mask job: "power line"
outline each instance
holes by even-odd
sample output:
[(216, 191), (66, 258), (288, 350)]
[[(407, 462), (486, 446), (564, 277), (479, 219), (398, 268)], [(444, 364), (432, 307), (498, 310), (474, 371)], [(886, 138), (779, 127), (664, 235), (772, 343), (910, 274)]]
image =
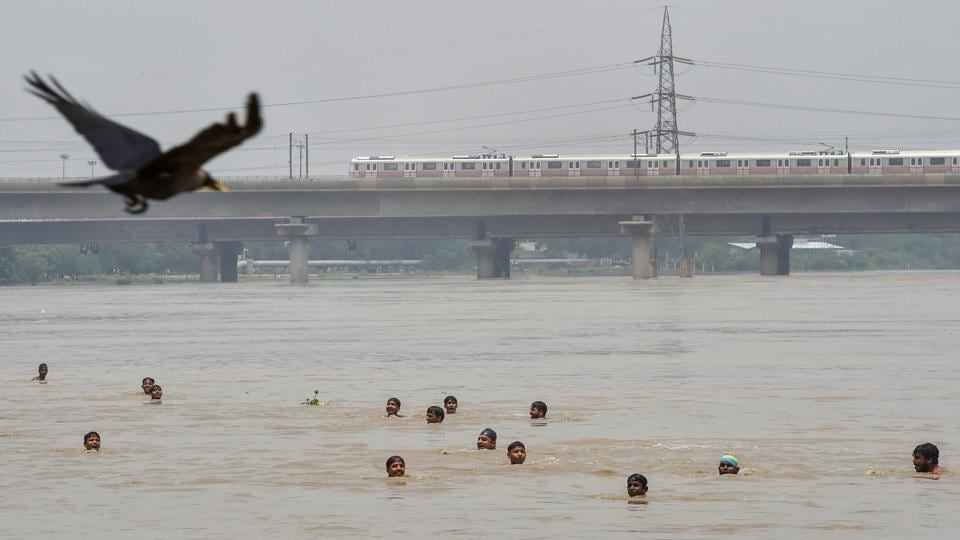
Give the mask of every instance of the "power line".
[[(633, 68), (633, 61), (548, 73), (503, 79), (417, 89), (369, 94), (273, 103), (260, 105), (264, 108), (270, 108), (367, 100), (478, 88), (579, 76), (629, 69)], [(119, 113), (105, 115), (113, 118), (122, 117), (155, 116), (232, 111), (241, 107), (213, 107), (209, 108), (183, 109)], [(0, 117), (0, 122), (35, 121), (60, 120), (60, 116), (45, 116), (41, 117)]]
[(694, 100), (705, 103), (726, 104), (730, 105), (802, 111), (811, 112), (825, 112), (839, 114), (896, 118), (948, 121), (960, 121), (960, 117), (924, 115), (886, 112), (867, 111), (848, 109), (805, 106), (737, 100), (690, 96)]
[(701, 60), (695, 60), (696, 65), (712, 68), (783, 75), (789, 76), (862, 82), (873, 84), (950, 89), (960, 89), (960, 82), (940, 80), (916, 79), (911, 78), (868, 75), (796, 69), (768, 66), (718, 62)]

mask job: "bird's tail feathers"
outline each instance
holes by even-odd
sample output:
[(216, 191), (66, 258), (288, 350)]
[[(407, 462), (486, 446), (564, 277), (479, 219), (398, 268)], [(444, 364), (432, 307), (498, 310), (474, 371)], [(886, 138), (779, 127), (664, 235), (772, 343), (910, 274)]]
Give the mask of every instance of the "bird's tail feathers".
[(62, 186), (73, 187), (87, 187), (95, 185), (103, 185), (108, 186), (122, 184), (131, 180), (134, 176), (134, 174), (129, 172), (123, 172), (110, 176), (88, 180), (69, 182), (63, 182), (58, 184)]

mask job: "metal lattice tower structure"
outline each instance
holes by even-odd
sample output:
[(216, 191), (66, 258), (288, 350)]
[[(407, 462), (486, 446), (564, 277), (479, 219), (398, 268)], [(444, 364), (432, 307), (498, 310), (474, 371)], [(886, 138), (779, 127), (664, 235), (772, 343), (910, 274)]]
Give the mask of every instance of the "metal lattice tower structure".
[(659, 82), (656, 97), (658, 105), (657, 123), (655, 129), (656, 148), (658, 154), (670, 154), (679, 153), (679, 148), (675, 83), (674, 76), (674, 60), (672, 44), (672, 29), (669, 17), (668, 9), (665, 5), (664, 9), (660, 48), (655, 64), (659, 77)]

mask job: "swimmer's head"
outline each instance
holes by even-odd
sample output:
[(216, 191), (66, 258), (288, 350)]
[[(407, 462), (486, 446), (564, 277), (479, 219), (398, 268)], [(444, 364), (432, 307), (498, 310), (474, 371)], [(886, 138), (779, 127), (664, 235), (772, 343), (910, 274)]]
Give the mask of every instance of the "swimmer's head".
[(441, 423), (444, 419), (445, 414), (443, 409), (438, 406), (430, 406), (426, 412), (426, 421), (428, 424), (435, 423)]
[(401, 403), (399, 399), (395, 397), (392, 397), (387, 400), (385, 409), (387, 416), (397, 415), (401, 406)]
[(542, 401), (533, 401), (530, 406), (530, 415), (531, 419), (537, 419), (546, 418), (547, 412), (547, 405)]
[(44, 380), (48, 372), (48, 367), (46, 363), (40, 363), (38, 367), (38, 377), (36, 377), (40, 380)]
[(477, 449), (480, 450), (486, 449), (491, 450), (496, 449), (497, 434), (492, 428), (484, 428), (479, 435), (477, 441)]
[(401, 456), (393, 455), (386, 460), (386, 471), (389, 477), (403, 477), (405, 474), (405, 461)]
[(736, 475), (740, 471), (738, 460), (733, 455), (725, 454), (720, 459), (718, 470), (720, 475), (732, 474)]
[(518, 441), (514, 441), (507, 447), (507, 454), (511, 464), (523, 464), (526, 458), (526, 449), (524, 443)]
[(155, 383), (154, 379), (149, 377), (145, 377), (142, 381), (142, 389), (144, 394), (150, 394), (151, 389)]
[(83, 440), (85, 450), (94, 451), (99, 451), (101, 443), (100, 435), (96, 431), (92, 431), (85, 434)]
[(150, 391), (151, 399), (158, 400), (162, 398), (162, 389), (160, 385), (154, 385), (151, 387)]
[(913, 452), (913, 462), (916, 472), (927, 473), (933, 472), (938, 465), (939, 459), (939, 449), (933, 444), (928, 442), (918, 445)]
[(643, 475), (638, 473), (634, 473), (627, 478), (627, 489), (628, 495), (632, 497), (645, 495), (647, 493), (648, 485), (646, 477)]
[(447, 414), (455, 414), (458, 407), (458, 402), (456, 396), (449, 395), (444, 398), (443, 403)]

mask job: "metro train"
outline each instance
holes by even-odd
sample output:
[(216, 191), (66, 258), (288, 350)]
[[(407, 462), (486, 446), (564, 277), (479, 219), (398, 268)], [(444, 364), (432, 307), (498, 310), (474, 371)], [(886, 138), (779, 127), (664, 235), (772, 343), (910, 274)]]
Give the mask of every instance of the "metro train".
[(745, 153), (705, 152), (694, 154), (681, 154), (678, 167), (677, 155), (634, 155), (630, 154), (587, 156), (581, 155), (537, 154), (523, 157), (507, 156), (503, 154), (460, 155), (438, 157), (399, 158), (395, 156), (366, 156), (352, 159), (349, 168), (349, 177), (453, 177), (627, 176), (783, 174), (912, 174), (960, 172), (960, 150), (873, 150), (868, 152), (798, 151), (783, 153)]

